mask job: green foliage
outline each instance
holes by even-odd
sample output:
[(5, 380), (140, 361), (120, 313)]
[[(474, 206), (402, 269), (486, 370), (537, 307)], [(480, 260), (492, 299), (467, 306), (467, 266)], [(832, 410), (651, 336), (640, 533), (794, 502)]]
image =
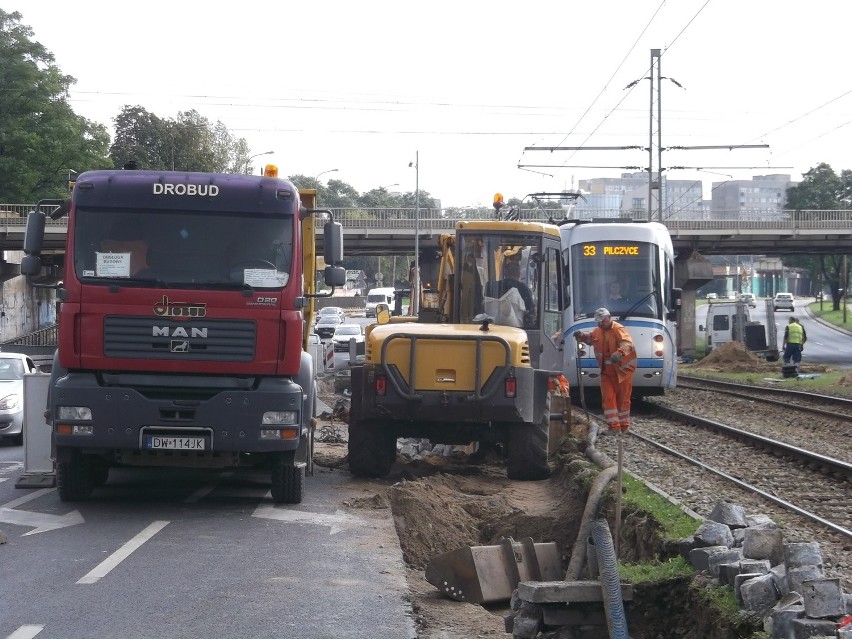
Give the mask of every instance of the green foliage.
[(693, 568), (683, 557), (676, 557), (661, 562), (634, 564), (618, 564), (620, 580), (627, 583), (636, 584), (650, 582), (658, 582), (681, 577), (693, 575)]
[(212, 123), (194, 110), (179, 113), (175, 119), (163, 119), (141, 107), (125, 105), (114, 120), (116, 132), (115, 140), (110, 148), (110, 155), (117, 167), (134, 160), (140, 168), (155, 170), (171, 170), (234, 173), (253, 172), (248, 145), (244, 139), (234, 137), (221, 122)]
[(104, 127), (75, 114), (67, 102), (69, 87), (76, 81), (71, 76), (63, 75), (55, 63), (54, 56), (41, 44), (32, 40), (33, 32), (29, 27), (21, 24), (21, 13), (8, 13), (0, 9), (0, 176), (0, 202), (34, 202), (42, 198), (66, 196), (69, 171), (80, 172), (92, 168), (111, 167), (107, 154), (108, 134)]
[[(828, 164), (821, 163), (804, 174), (801, 183), (787, 189), (787, 207), (796, 211), (795, 215), (801, 218), (807, 215), (807, 210), (827, 210), (852, 208), (852, 170), (843, 170), (839, 176)], [(818, 282), (820, 286), (827, 285), (832, 295), (834, 311), (839, 309), (839, 301), (836, 297), (837, 289), (846, 288), (843, 283), (842, 255), (805, 255), (788, 257), (783, 260), (785, 265), (806, 269), (814, 282)]]
[(693, 535), (697, 529), (700, 523), (664, 497), (652, 491), (643, 483), (629, 474), (625, 474), (622, 479), (625, 490), (623, 500), (625, 505), (634, 509), (650, 513), (656, 522), (660, 524), (666, 539), (679, 539)]
[(724, 586), (709, 586), (698, 591), (698, 595), (705, 605), (720, 610), (725, 614), (735, 616), (739, 614), (740, 610), (739, 604), (737, 603), (735, 594), (731, 586), (726, 585)]
[(787, 208), (799, 211), (811, 209), (816, 210), (847, 209), (852, 208), (852, 171), (844, 169), (839, 177), (828, 164), (822, 163), (803, 174), (803, 179), (800, 183), (787, 189)]

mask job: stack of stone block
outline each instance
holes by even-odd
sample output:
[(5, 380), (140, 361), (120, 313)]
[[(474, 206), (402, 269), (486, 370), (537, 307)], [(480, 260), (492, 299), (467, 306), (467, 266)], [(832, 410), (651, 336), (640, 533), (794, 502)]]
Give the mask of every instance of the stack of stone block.
[(852, 612), (852, 595), (843, 593), (839, 579), (824, 576), (821, 551), (818, 543), (785, 543), (782, 531), (766, 515), (748, 516), (740, 506), (720, 501), (692, 538), (681, 540), (681, 551), (696, 571), (706, 571), (719, 580), (720, 585), (732, 586), (738, 603), (747, 611), (764, 616), (764, 629), (774, 639), (806, 639), (816, 637), (837, 637), (839, 620)]

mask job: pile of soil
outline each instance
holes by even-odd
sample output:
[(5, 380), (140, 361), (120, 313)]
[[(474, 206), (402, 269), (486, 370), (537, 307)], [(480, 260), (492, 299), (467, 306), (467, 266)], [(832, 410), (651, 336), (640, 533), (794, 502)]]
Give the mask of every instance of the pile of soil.
[(694, 368), (705, 370), (723, 372), (763, 372), (777, 369), (777, 365), (768, 363), (758, 357), (746, 349), (745, 345), (741, 342), (731, 341), (712, 351), (705, 357), (695, 364)]
[(848, 386), (852, 386), (852, 372), (846, 372), (838, 381), (838, 385)]

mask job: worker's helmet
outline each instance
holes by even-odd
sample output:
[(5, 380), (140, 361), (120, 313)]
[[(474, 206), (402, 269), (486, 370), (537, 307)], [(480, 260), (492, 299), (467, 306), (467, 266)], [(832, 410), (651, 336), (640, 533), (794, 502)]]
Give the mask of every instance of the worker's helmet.
[(594, 314), (594, 320), (596, 323), (600, 323), (607, 317), (611, 317), (610, 311), (607, 309), (602, 307), (597, 309)]

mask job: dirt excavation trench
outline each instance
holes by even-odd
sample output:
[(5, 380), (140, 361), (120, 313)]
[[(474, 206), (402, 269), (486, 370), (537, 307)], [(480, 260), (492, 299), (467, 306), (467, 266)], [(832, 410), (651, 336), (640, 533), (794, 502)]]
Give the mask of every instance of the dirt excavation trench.
[[(498, 450), (480, 451), (474, 454), (431, 455), (415, 460), (399, 454), (389, 477), (378, 480), (351, 478), (361, 497), (347, 500), (343, 506), (356, 509), (384, 510), (393, 517), (406, 566), (409, 592), (416, 618), (419, 639), (448, 639), (495, 636), (511, 637), (505, 632), (503, 616), (509, 612), (509, 602), (485, 606), (450, 600), (425, 580), (425, 570), (431, 559), (439, 554), (467, 546), (497, 545), (504, 536), (517, 541), (530, 536), (534, 542), (556, 542), (563, 558), (563, 568), (567, 568), (586, 502), (586, 492), (599, 471), (582, 452), (586, 426), (581, 417), (575, 417), (574, 438), (566, 438), (554, 461), (552, 478), (543, 481), (523, 482), (507, 480), (504, 460)], [(630, 632), (632, 638), (711, 637), (694, 629), (696, 617), (673, 607), (688, 599), (686, 583), (667, 583), (648, 587), (632, 607)], [(641, 513), (623, 512), (621, 561), (642, 561), (658, 557), (663, 551), (655, 523)], [(329, 406), (338, 405), (338, 418), (319, 422), (316, 464), (347, 471), (345, 410), (338, 397), (322, 398)], [(614, 522), (614, 483), (602, 502), (600, 515)], [(600, 635), (583, 633), (582, 637), (607, 636), (605, 625)], [(571, 638), (575, 635), (552, 633), (547, 636)]]

